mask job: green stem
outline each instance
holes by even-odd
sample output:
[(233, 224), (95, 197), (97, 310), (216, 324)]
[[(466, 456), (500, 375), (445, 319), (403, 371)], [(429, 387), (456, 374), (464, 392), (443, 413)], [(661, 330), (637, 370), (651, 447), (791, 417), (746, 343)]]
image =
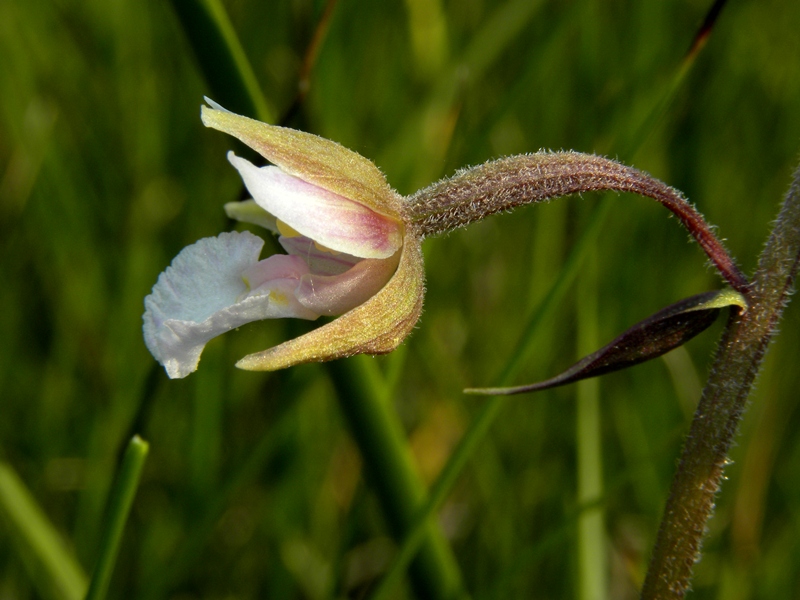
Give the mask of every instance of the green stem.
[[(484, 438), (499, 412), (505, 399), (503, 396), (493, 396), (482, 403), (479, 411), (438, 477), (430, 492), (428, 500), (416, 516), (415, 525), (407, 534), (400, 551), (393, 562), (380, 586), (372, 596), (372, 600), (386, 599), (418, 548), (424, 537), (424, 527), (430, 517), (441, 506), (458, 477), (477, 447)], [(612, 205), (611, 199), (606, 199), (592, 211), (589, 223), (580, 240), (573, 248), (558, 275), (557, 279), (542, 302), (531, 315), (523, 329), (519, 342), (498, 381), (500, 386), (510, 385), (528, 360), (535, 348), (539, 328), (558, 306), (575, 278)]]
[[(489, 429), (501, 408), (502, 397), (492, 397), (483, 404), (479, 413), (453, 453), (433, 487), (427, 504), (419, 514), (417, 524), (409, 534), (374, 598), (383, 597), (390, 589), (413, 555), (422, 537), (422, 528), (427, 519), (441, 504), (468, 460)], [(605, 199), (594, 211), (588, 226), (572, 251), (549, 294), (527, 321), (519, 341), (503, 373), (499, 378), (500, 385), (509, 385), (527, 362), (535, 347), (536, 338), (535, 333), (543, 320), (555, 307), (573, 281), (584, 259), (612, 206), (612, 199)], [(664, 113), (685, 80), (703, 46), (698, 40), (706, 41), (714, 22), (707, 20), (695, 38), (690, 50), (673, 77), (662, 98), (631, 137), (620, 145), (627, 150), (622, 155), (633, 156), (642, 145)]]
[(124, 529), (138, 486), (142, 470), (149, 448), (148, 444), (137, 435), (132, 438), (124, 455), (120, 468), (118, 479), (110, 497), (106, 526), (102, 536), (98, 561), (85, 600), (102, 600), (106, 596), (121, 542)]
[(215, 99), (228, 109), (239, 114), (251, 115), (265, 122), (274, 122), (275, 112), (269, 105), (258, 84), (257, 79), (227, 14), (220, 0), (171, 0), (172, 5), (188, 38), (199, 65)]
[[(371, 485), (378, 498), (393, 536), (399, 541), (406, 537), (416, 522), (418, 513), (426, 501), (426, 491), (416, 471), (400, 422), (381, 391), (369, 383), (371, 379), (366, 362), (372, 359), (360, 356), (326, 364), (336, 391), (340, 406), (362, 455)], [(460, 573), (451, 551), (438, 526), (429, 518), (423, 524), (419, 549), (410, 566), (411, 583), (418, 597), (432, 600), (455, 598), (460, 594), (461, 584)]]
[(641, 596), (645, 599), (683, 599), (689, 586), (693, 568), (699, 557), (700, 547), (728, 459), (727, 455), (741, 419), (750, 390), (791, 293), (800, 260), (800, 167), (795, 173), (794, 179), (774, 229), (759, 261), (759, 266), (747, 296), (749, 309), (741, 315), (733, 313), (722, 336), (711, 372), (693, 420), (672, 485)]
[[(604, 512), (600, 502), (603, 492), (601, 427), (599, 382), (596, 377), (578, 382), (576, 388), (576, 443), (577, 465), (577, 497), (579, 505), (588, 507), (580, 512), (577, 526), (578, 536), (578, 599), (583, 600), (603, 600), (608, 597), (607, 574), (607, 553), (605, 541)], [(597, 297), (597, 262), (593, 253), (579, 285), (577, 309), (578, 327), (578, 356), (583, 357), (598, 347)]]
[[(472, 454), (486, 434), (501, 408), (502, 397), (493, 397), (486, 400), (472, 424), (449, 459), (432, 489), (427, 503), (418, 516), (417, 524), (410, 532), (381, 585), (374, 595), (375, 600), (387, 595), (415, 552), (422, 538), (423, 526), (431, 514), (436, 511), (445, 498)], [(560, 272), (557, 280), (546, 297), (527, 321), (522, 334), (505, 370), (498, 379), (500, 385), (510, 385), (535, 350), (536, 332), (543, 321), (556, 307), (577, 275), (578, 271), (611, 209), (613, 200), (607, 197), (595, 208), (586, 228)], [(648, 133), (659, 120), (674, 97), (694, 63), (701, 47), (695, 43), (675, 74), (662, 99), (632, 137), (633, 141), (622, 144), (631, 157), (644, 142)]]
[[(348, 360), (329, 363), (329, 372), (337, 392), (342, 409), (361, 451), (386, 517), (397, 539), (401, 539), (412, 525), (416, 512), (425, 499), (424, 487), (416, 473), (397, 417), (385, 405), (385, 393), (374, 381), (370, 382), (370, 371), (364, 367), (363, 356)], [(218, 99), (230, 109), (241, 114), (254, 114), (262, 121), (273, 122), (274, 118), (263, 97), (236, 35), (218, 0), (171, 0), (180, 19), (206, 78)], [(426, 528), (425, 540), (411, 568), (411, 581), (420, 597), (436, 600), (454, 597), (461, 585), (459, 571), (449, 547), (437, 527), (431, 522)]]

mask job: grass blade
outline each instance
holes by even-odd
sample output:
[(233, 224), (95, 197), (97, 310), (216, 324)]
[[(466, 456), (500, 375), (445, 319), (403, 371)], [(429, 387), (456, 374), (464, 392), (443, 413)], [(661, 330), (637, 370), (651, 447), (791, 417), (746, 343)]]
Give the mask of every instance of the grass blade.
[(50, 598), (54, 600), (81, 600), (87, 586), (87, 577), (59, 533), (53, 526), (31, 493), (9, 464), (0, 461), (0, 515), (4, 516), (12, 532), (11, 539), (17, 543), (33, 583), (43, 598)]
[(106, 526), (101, 540), (99, 556), (85, 600), (102, 600), (106, 596), (121, 542), (125, 526), (138, 486), (143, 466), (149, 450), (149, 444), (137, 435), (131, 439), (122, 460), (117, 481), (111, 493)]
[(260, 89), (256, 76), (220, 0), (172, 0), (173, 7), (189, 40), (200, 67), (210, 87), (214, 99), (233, 112), (253, 116), (265, 122), (274, 122), (275, 112)]

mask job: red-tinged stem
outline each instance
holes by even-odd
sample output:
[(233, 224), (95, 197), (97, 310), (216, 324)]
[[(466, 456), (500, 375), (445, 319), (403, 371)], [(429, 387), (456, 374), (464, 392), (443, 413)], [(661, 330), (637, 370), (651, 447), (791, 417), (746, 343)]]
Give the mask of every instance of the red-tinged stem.
[(723, 277), (735, 290), (744, 293), (748, 288), (748, 281), (699, 212), (676, 190), (640, 171), (602, 157), (572, 152), (544, 152), (509, 157), (460, 171), (456, 175), (421, 190), (408, 199), (408, 216), (417, 228), (421, 236), (433, 235), (464, 226), (498, 212), (506, 211), (519, 206), (582, 192), (605, 190), (636, 193), (656, 200), (674, 213), (704, 250)]

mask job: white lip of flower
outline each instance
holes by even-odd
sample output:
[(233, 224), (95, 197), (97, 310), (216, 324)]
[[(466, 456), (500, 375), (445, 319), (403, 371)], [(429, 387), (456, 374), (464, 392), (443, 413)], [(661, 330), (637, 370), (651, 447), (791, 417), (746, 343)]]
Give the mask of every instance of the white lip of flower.
[(227, 158), (239, 172), (254, 200), (226, 205), (226, 211), (233, 218), (289, 233), (278, 240), (288, 253), (258, 260), (264, 241), (249, 232), (228, 232), (213, 238), (205, 238), (183, 249), (159, 278), (150, 295), (145, 299), (144, 334), (146, 345), (153, 355), (165, 368), (170, 378), (182, 378), (196, 370), (204, 346), (213, 337), (255, 320), (291, 317), (313, 320), (322, 315), (339, 315), (357, 307), (376, 294), (391, 278), (397, 268), (403, 239), (401, 224), (361, 204), (293, 176), (274, 166), (260, 168), (230, 152)]

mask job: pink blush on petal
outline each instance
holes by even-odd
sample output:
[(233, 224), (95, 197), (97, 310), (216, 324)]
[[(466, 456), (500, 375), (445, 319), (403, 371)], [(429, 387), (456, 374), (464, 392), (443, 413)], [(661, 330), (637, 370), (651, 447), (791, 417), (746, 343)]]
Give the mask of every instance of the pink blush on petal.
[(298, 280), (303, 276), (309, 273), (309, 268), (305, 261), (298, 256), (276, 254), (258, 262), (245, 270), (242, 274), (242, 278), (251, 290), (255, 290), (266, 283), (279, 279), (294, 279)]
[(302, 235), (311, 239), (328, 248), (362, 258), (389, 258), (402, 246), (401, 223), (382, 215), (359, 203), (290, 175), (274, 165), (260, 168), (230, 152), (227, 158), (239, 172), (248, 190), (258, 205)]

